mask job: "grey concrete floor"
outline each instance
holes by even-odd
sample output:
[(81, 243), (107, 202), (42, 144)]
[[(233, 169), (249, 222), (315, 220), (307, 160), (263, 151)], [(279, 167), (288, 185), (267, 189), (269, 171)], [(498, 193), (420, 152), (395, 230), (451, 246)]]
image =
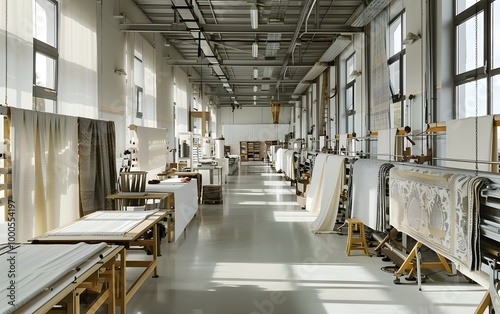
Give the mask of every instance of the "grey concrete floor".
[[(127, 312), (137, 314), (161, 313), (182, 314), (295, 314), (364, 313), (473, 313), (485, 291), (478, 285), (466, 283), (461, 276), (447, 276), (438, 270), (433, 270), (420, 292), (414, 282), (395, 285), (391, 274), (381, 271), (382, 267), (392, 265), (376, 257), (361, 256), (361, 251), (354, 256), (347, 257), (345, 253), (346, 236), (334, 234), (312, 234), (309, 230), (309, 225), (313, 218), (296, 203), (295, 189), (278, 174), (272, 173), (268, 167), (261, 163), (242, 165), (238, 175), (228, 177), (228, 183), (223, 187), (224, 203), (219, 205), (200, 205), (201, 211), (189, 225), (184, 236), (175, 243), (162, 243), (162, 256), (159, 260), (159, 278), (149, 278), (127, 305)], [(127, 272), (131, 279), (135, 274), (133, 270)]]

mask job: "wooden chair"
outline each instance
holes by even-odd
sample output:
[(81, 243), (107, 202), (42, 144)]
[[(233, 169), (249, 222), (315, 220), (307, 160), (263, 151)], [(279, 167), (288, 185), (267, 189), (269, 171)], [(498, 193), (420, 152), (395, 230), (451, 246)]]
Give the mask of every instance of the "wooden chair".
[[(120, 172), (120, 180), (121, 192), (145, 192), (145, 190), (147, 179), (147, 171), (135, 171), (131, 172)], [(123, 200), (123, 206), (145, 206), (145, 200)]]

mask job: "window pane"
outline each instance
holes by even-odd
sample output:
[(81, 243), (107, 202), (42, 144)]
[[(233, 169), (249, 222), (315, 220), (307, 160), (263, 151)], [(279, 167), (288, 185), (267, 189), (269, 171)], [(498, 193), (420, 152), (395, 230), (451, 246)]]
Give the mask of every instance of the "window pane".
[(355, 68), (354, 61), (354, 55), (353, 55), (347, 59), (346, 64), (346, 82), (350, 82), (355, 79), (353, 78), (351, 78), (351, 74)]
[(500, 114), (500, 74), (496, 76), (492, 77), (492, 94), (493, 114)]
[(35, 64), (36, 70), (35, 85), (48, 88), (55, 90), (56, 88), (55, 78), (56, 68), (56, 60), (46, 56), (36, 51), (36, 55)]
[(349, 114), (353, 114), (350, 111), (354, 110), (354, 86), (352, 86), (346, 89), (346, 113)]
[[(483, 34), (484, 26), (484, 12), (477, 14), (477, 18), (474, 16), (458, 26), (457, 33), (457, 69), (459, 74), (484, 66), (484, 32)], [(477, 42), (476, 39), (476, 24), (477, 26)], [(476, 53), (476, 48), (477, 50), (477, 56)]]
[[(471, 82), (467, 83), (457, 86), (458, 118), (464, 118), (469, 117), (476, 116), (476, 80)], [(478, 109), (477, 116), (483, 116), (487, 114), (487, 83), (486, 79), (482, 79), (477, 81), (477, 97)]]
[(57, 47), (57, 42), (56, 40), (57, 36), (56, 27), (57, 23), (56, 12), (56, 5), (48, 0), (36, 0), (34, 4), (33, 24), (34, 26), (34, 38), (39, 40), (54, 47)]
[(491, 38), (492, 46), (492, 68), (496, 68), (500, 67), (500, 1), (496, 0), (498, 1), (493, 2), (491, 7), (492, 21), (492, 40)]
[(144, 70), (142, 61), (136, 57), (134, 59), (134, 81), (135, 85), (142, 87), (144, 87)]
[(33, 110), (38, 111), (44, 112), (55, 113), (55, 107), (56, 102), (52, 100), (43, 98), (33, 97)]
[(389, 30), (389, 58), (400, 52), (402, 49), (402, 32), (401, 17), (397, 19), (390, 25)]
[(389, 68), (390, 82), (394, 95), (400, 94), (401, 92), (400, 87), (401, 89), (400, 82), (400, 64), (399, 60), (389, 65)]
[(456, 14), (458, 14), (470, 7), (479, 1), (480, 0), (456, 0)]

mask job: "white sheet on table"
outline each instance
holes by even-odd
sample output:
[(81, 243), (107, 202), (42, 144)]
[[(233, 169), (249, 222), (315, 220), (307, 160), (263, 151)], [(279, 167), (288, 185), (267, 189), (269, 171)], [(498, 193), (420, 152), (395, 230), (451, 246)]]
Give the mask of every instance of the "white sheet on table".
[[(15, 249), (15, 267), (16, 294), (15, 307), (8, 304), (10, 300), (7, 296), (8, 283), (10, 280), (7, 276), (11, 265), (8, 258), (14, 254), (0, 254), (0, 270), (4, 275), (0, 280), (4, 293), (0, 293), (0, 313), (4, 314), (13, 313), (13, 311), (26, 303), (44, 291), (48, 289), (61, 278), (66, 275), (105, 247), (105, 243), (95, 244), (89, 244), (82, 243), (73, 245), (23, 245)], [(77, 276), (76, 270), (74, 275)]]
[(83, 219), (71, 224), (56, 231), (50, 233), (51, 236), (77, 236), (81, 235), (100, 236), (122, 236), (142, 222), (142, 220), (101, 220)]
[[(475, 128), (476, 122), (474, 117), (470, 118), (446, 121), (446, 157), (456, 159), (466, 159), (474, 161), (476, 159), (475, 152), (476, 135)], [(489, 161), (497, 161), (496, 146), (496, 140), (494, 140), (493, 123), (493, 116), (483, 116), (478, 118), (478, 160)], [(446, 161), (446, 166), (449, 167), (475, 170), (475, 163), (470, 163)], [(482, 171), (491, 171), (491, 165), (478, 163), (478, 169)]]
[(318, 215), (315, 221), (311, 225), (310, 227), (313, 232), (330, 231), (334, 229), (338, 212), (340, 197), (341, 192), (344, 186), (345, 176), (345, 157), (336, 155), (328, 156), (324, 169), (323, 181), (320, 187), (321, 191), (321, 197), (318, 201)]
[(144, 220), (158, 211), (159, 210), (151, 210), (147, 211), (99, 211), (92, 214), (93, 215), (84, 216), (83, 219), (88, 220)]
[(393, 156), (395, 153), (396, 138), (397, 128), (392, 129), (380, 130), (379, 129), (377, 139), (377, 159), (386, 160), (396, 160)]
[(314, 214), (316, 214), (318, 210), (317, 203), (321, 196), (321, 186), (323, 181), (323, 177), (324, 167), (326, 163), (327, 159), (330, 155), (321, 153), (316, 156), (314, 161), (313, 170), (310, 182), (306, 190), (306, 210)]
[(181, 236), (185, 229), (196, 213), (198, 209), (198, 203), (197, 180), (192, 178), (190, 182), (184, 183), (170, 183), (163, 181), (159, 184), (146, 184), (146, 192), (170, 192), (174, 193), (175, 215), (175, 241)]

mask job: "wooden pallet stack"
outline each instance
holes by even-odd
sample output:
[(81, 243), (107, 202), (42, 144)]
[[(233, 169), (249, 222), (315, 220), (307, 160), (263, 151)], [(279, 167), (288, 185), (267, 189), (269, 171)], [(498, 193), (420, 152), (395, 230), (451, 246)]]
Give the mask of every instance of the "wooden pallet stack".
[(223, 202), (222, 187), (221, 185), (204, 185), (203, 188), (203, 197), (202, 195), (203, 204), (222, 204)]

